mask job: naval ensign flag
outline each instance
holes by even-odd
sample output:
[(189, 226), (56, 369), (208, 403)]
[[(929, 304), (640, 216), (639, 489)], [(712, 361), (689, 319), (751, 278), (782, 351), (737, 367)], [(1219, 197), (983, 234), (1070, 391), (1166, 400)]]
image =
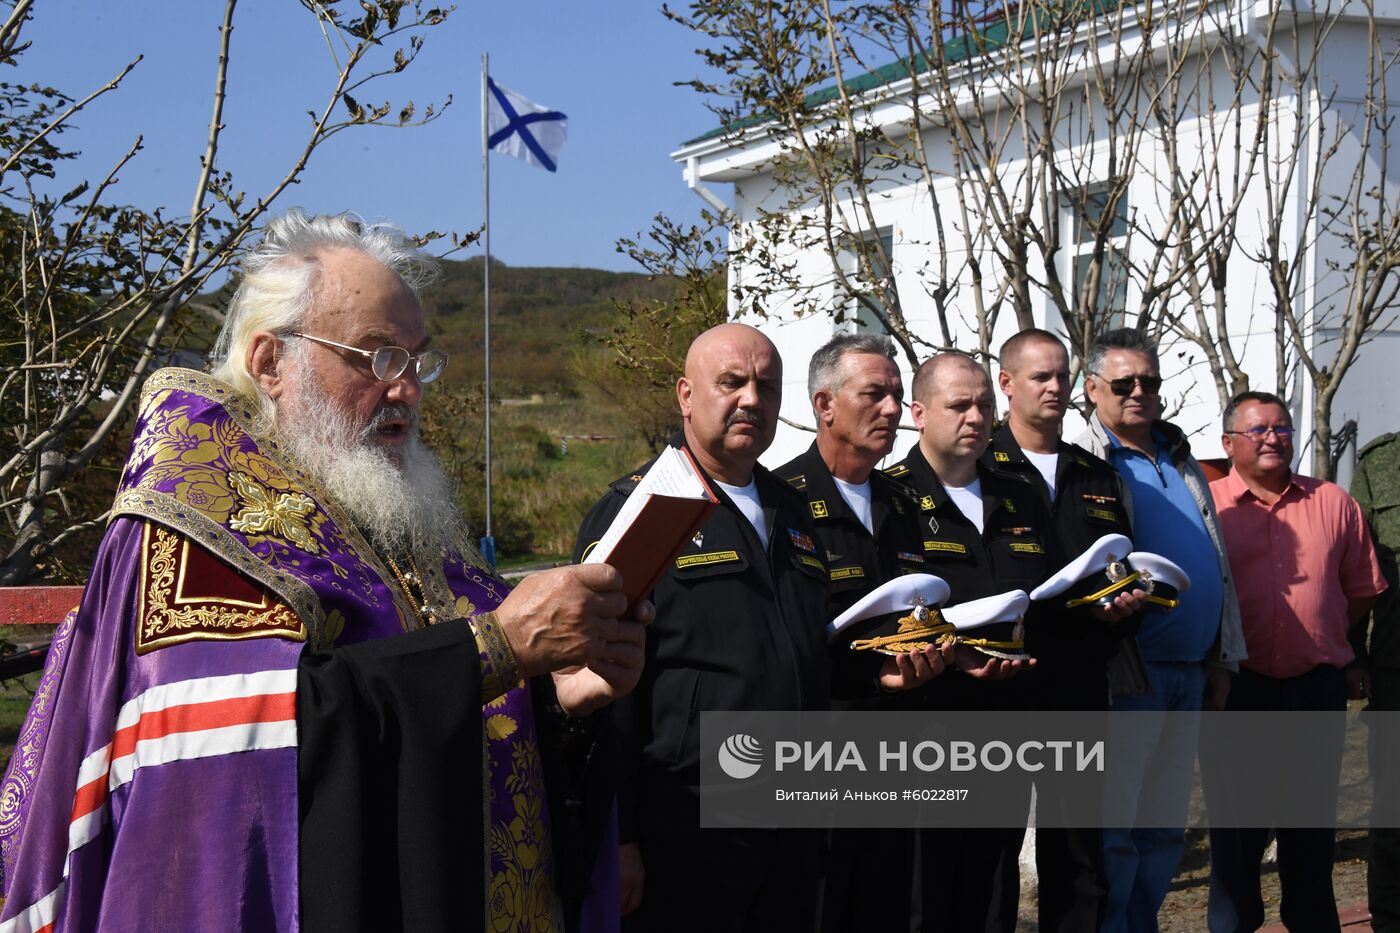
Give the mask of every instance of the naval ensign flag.
[(558, 155), (565, 141), (567, 121), (566, 115), (531, 102), (522, 96), (500, 86), (488, 76), (488, 149), (524, 160), (552, 172), (557, 170)]

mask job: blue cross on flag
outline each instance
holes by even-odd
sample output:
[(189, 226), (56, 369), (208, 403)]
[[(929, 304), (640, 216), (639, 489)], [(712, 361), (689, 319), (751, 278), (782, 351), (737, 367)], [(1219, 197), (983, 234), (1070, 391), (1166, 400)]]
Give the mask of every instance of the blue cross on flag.
[(488, 76), (488, 149), (520, 159), (554, 173), (557, 169), (557, 159), (566, 138), (567, 119), (565, 114), (540, 106), (509, 90), (501, 87)]

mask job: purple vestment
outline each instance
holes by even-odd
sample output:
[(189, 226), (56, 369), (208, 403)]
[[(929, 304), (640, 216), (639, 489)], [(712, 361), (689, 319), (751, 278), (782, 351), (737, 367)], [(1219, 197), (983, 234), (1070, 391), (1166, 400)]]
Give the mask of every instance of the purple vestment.
[[(496, 608), (509, 588), (467, 563), (465, 542), (458, 552), (414, 556), (425, 607), (410, 605), (408, 594), (351, 524), (271, 440), (254, 441), (252, 406), (220, 382), (192, 370), (166, 369), (148, 379), (128, 461), (108, 528), (77, 614), (61, 629), (0, 793), (0, 840), (6, 897), (0, 931), (121, 929), (215, 930), (298, 929), (296, 669), (305, 643), (320, 649), (396, 634), (417, 626), (423, 608), (434, 618), (472, 617)], [(528, 687), (519, 683), (483, 708), (490, 759), (490, 826), (485, 839), (462, 839), (462, 845), (488, 845), (492, 928), (540, 929), (559, 915), (552, 893), (549, 822)], [(484, 649), (483, 683), (502, 666)]]

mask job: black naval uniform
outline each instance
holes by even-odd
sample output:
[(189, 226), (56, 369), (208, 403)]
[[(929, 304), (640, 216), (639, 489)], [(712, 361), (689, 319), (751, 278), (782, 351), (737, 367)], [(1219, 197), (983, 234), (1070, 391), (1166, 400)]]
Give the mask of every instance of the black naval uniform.
[[(808, 451), (774, 471), (805, 497), (818, 543), (827, 562), (831, 585), (826, 620), (835, 619), (867, 593), (901, 574), (926, 572), (917, 514), (918, 504), (911, 490), (877, 470), (870, 475), (872, 533), (849, 507), (814, 442)], [(834, 829), (822, 895), (821, 928), (824, 933), (843, 933), (854, 929), (909, 930), (915, 855), (915, 832), (908, 828)], [(855, 710), (913, 709), (917, 693), (882, 693), (875, 682), (886, 655), (873, 652), (855, 652), (835, 646), (832, 657), (834, 694), (840, 707)]]
[[(1060, 441), (1053, 501), (1043, 478), (1016, 442), (1008, 424), (997, 429), (982, 460), (992, 471), (1023, 482), (1052, 516), (1052, 544), (1063, 560), (1049, 569), (1054, 570), (1083, 553), (1105, 534), (1132, 536), (1120, 475), (1111, 465), (1078, 446)], [(1039, 662), (1031, 680), (1036, 708), (1054, 710), (1100, 710), (1109, 708), (1109, 691), (1106, 667), (1124, 637), (1132, 635), (1136, 618), (1114, 627), (1083, 612), (1057, 614), (1046, 625), (1027, 629), (1027, 649)]]
[[(846, 502), (814, 443), (806, 452), (774, 471), (806, 498), (807, 506), (830, 575), (829, 620), (836, 618), (871, 590), (901, 574), (927, 572), (917, 516), (918, 502), (910, 489), (877, 470), (871, 473), (871, 505), (873, 533), (868, 531)], [(875, 670), (861, 684), (852, 684), (855, 695), (869, 694)]]
[[(927, 571), (943, 578), (950, 586), (949, 606), (1017, 589), (1029, 591), (1044, 581), (1056, 564), (1047, 532), (1049, 520), (1038, 501), (1021, 482), (994, 473), (979, 462), (977, 468), (982, 494), (984, 527), (982, 532), (960, 512), (916, 443), (904, 460), (885, 472), (911, 488), (918, 497)], [(1014, 931), (1019, 895), (1018, 857), (1024, 834), (1023, 829), (934, 829), (921, 832), (922, 896), (926, 931)], [(921, 689), (929, 709), (1002, 710), (1030, 708), (1028, 681), (1024, 673), (1003, 681), (981, 681), (951, 669)], [(1029, 783), (1008, 787), (1007, 807), (1029, 810)], [(1026, 639), (1041, 620), (1034, 603), (1025, 620)], [(1009, 627), (993, 627), (985, 637), (1003, 641), (1011, 633)]]
[[(1040, 471), (1027, 459), (1008, 426), (1004, 424), (995, 431), (982, 461), (995, 472), (1025, 484), (1052, 516), (1056, 549), (1063, 561), (1073, 560), (1106, 534), (1132, 535), (1120, 477), (1110, 464), (1073, 444), (1059, 441), (1053, 499)], [(1027, 649), (1038, 661), (1029, 678), (1034, 709), (1090, 711), (1109, 708), (1108, 663), (1122, 645), (1126, 655), (1137, 655), (1133, 636), (1138, 616), (1113, 626), (1081, 610), (1049, 613), (1043, 625), (1027, 628)], [(1040, 826), (1036, 838), (1039, 928), (1046, 931), (1094, 933), (1101, 925), (1107, 896), (1101, 829)], [(1056, 804), (1053, 776), (1038, 782), (1038, 806), (1042, 813)]]
[[(769, 534), (766, 543), (720, 487), (712, 483), (721, 502), (654, 589), (656, 618), (647, 631), (644, 668), (638, 688), (613, 706), (619, 746), (619, 830), (622, 843), (639, 842), (646, 874), (641, 908), (630, 918), (632, 930), (722, 930), (811, 928), (823, 853), (817, 830), (699, 829), (699, 713), (703, 710), (827, 710), (830, 673), (823, 622), (827, 599), (827, 569), (814, 539), (808, 509), (800, 495), (759, 465), (753, 471)], [(583, 521), (574, 556), (579, 561), (603, 533), (647, 467), (617, 481)], [(682, 434), (671, 445), (684, 446)]]

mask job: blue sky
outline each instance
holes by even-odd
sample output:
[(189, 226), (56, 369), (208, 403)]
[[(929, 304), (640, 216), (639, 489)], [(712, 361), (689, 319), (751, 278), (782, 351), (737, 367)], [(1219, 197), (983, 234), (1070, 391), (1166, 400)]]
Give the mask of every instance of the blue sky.
[[(462, 4), (442, 26), (428, 30), (426, 46), (412, 67), (361, 96), (361, 103), (413, 99), (419, 110), (452, 94), (455, 102), (435, 124), (410, 130), (353, 127), (333, 139), (314, 155), (302, 184), (286, 192), (278, 203), (319, 212), (353, 209), (371, 220), (393, 220), (411, 231), (473, 229), (481, 223), (480, 62), (487, 51), (496, 81), (569, 117), (569, 139), (555, 175), (499, 154), (492, 157), (493, 256), (513, 265), (562, 265), (634, 270), (630, 260), (614, 251), (615, 240), (641, 231), (659, 210), (686, 221), (697, 217), (702, 203), (685, 186), (668, 153), (716, 124), (695, 91), (672, 84), (698, 75), (697, 37), (660, 16), (658, 2), (513, 0)], [(122, 3), (69, 0), (43, 0), (24, 34), (33, 45), (2, 80), (46, 83), (79, 98), (109, 80), (139, 54), (146, 56), (116, 91), (90, 104), (60, 143), (83, 153), (79, 161), (60, 170), (64, 191), (82, 177), (101, 178), (141, 134), (145, 148), (122, 173), (112, 200), (187, 215), (206, 137), (223, 5), (213, 0), (140, 0)], [(307, 133), (307, 110), (321, 108), (336, 75), (315, 20), (295, 0), (241, 0), (236, 11), (220, 167), (233, 172), (237, 188), (252, 197), (265, 191), (289, 166)]]

